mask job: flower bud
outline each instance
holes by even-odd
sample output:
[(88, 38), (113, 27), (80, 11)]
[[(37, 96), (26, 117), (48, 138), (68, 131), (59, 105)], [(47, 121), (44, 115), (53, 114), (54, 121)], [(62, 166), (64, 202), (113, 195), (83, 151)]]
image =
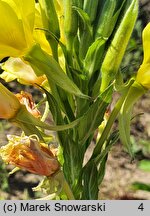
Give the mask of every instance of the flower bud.
[(55, 155), (53, 154), (52, 150), (49, 149), (47, 145), (38, 142), (36, 139), (25, 136), (26, 137), (22, 137), (10, 135), (8, 137), (9, 143), (1, 148), (0, 150), (0, 154), (2, 158), (5, 162), (27, 170), (28, 171), (37, 174), (47, 176), (49, 176), (53, 174), (58, 171), (60, 166)]
[[(102, 75), (101, 92), (103, 92), (114, 79), (118, 71), (123, 57), (129, 40), (134, 27), (135, 22), (138, 14), (138, 1), (136, 0), (131, 0), (128, 2), (127, 3), (127, 9), (122, 19), (121, 20), (108, 49), (106, 55), (102, 64), (101, 71)], [(129, 3), (131, 4), (128, 5), (128, 3)]]
[(21, 107), (21, 105), (19, 101), (16, 96), (12, 93), (5, 87), (0, 83), (0, 118), (5, 119), (9, 119), (14, 118), (20, 109)]

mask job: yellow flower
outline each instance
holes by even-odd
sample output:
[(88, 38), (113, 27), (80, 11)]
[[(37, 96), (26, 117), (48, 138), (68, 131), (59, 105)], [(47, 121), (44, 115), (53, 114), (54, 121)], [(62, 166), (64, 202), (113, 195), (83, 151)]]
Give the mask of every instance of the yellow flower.
[(11, 57), (5, 62), (4, 62), (1, 66), (4, 71), (3, 72), (0, 76), (3, 79), (7, 82), (9, 82), (15, 79), (22, 84), (33, 85), (35, 84), (42, 85), (46, 78), (43, 74), (43, 76), (36, 76), (36, 75), (31, 66), (22, 61), (20, 58), (15, 58)]
[(142, 35), (143, 44), (144, 54), (144, 58), (143, 63), (150, 63), (150, 23), (148, 23), (146, 27), (144, 29)]
[(136, 81), (141, 84), (141, 85), (147, 89), (150, 89), (150, 62), (149, 64), (147, 63), (148, 64), (143, 63), (140, 67), (137, 74)]
[(143, 31), (143, 35), (142, 36), (143, 40), (143, 44), (144, 56), (143, 62), (139, 69), (137, 74), (136, 81), (146, 88), (146, 89), (150, 89), (150, 22), (145, 28)]
[[(6, 81), (7, 82), (9, 82), (15, 79), (22, 84), (31, 85), (37, 84), (41, 86), (43, 84), (45, 84), (46, 78), (45, 76), (40, 76), (36, 75), (34, 71), (30, 65), (25, 62), (20, 58), (18, 58), (10, 57), (6, 62), (1, 65), (2, 69), (4, 70), (0, 77)], [(39, 4), (36, 4), (36, 8), (34, 8), (34, 15), (33, 13), (30, 20), (30, 16), (29, 15), (28, 24), (26, 21), (28, 20), (23, 20), (24, 16), (22, 16), (23, 22), (22, 20), (22, 24), (24, 24), (25, 28), (32, 30), (26, 33), (31, 37), (32, 41), (31, 43), (27, 44), (29, 47), (33, 45), (33, 38), (35, 42), (35, 43), (39, 43), (42, 49), (48, 53), (51, 54), (51, 49), (49, 44), (47, 40), (46, 39), (44, 30), (42, 30), (43, 26), (42, 24), (42, 20), (39, 8)], [(16, 13), (20, 13), (19, 17), (21, 17), (21, 11), (22, 13), (21, 7), (26, 7), (25, 0), (25, 2), (21, 0), (21, 1), (18, 2), (22, 5), (18, 5), (18, 12), (15, 4), (13, 5), (15, 9)], [(0, 52), (2, 52), (3, 57), (8, 56), (17, 56), (25, 54), (19, 51), (15, 54), (11, 52), (12, 53), (5, 54), (5, 52), (6, 51), (0, 50)], [(16, 44), (19, 44), (18, 38), (14, 37), (14, 40), (17, 40)], [(16, 45), (13, 40), (12, 42), (15, 48)], [(12, 4), (12, 0), (9, 2), (8, 0), (8, 4)], [(32, 6), (32, 10), (34, 5), (33, 4), (31, 0)], [(24, 38), (22, 36), (21, 40), (22, 42)], [(13, 0), (15, 1), (17, 5), (17, 0)], [(28, 15), (27, 11), (29, 10), (25, 10)], [(38, 30), (35, 28), (39, 28)], [(18, 31), (22, 31), (20, 30), (18, 29)], [(35, 20), (34, 18), (35, 15)], [(17, 29), (17, 24), (16, 27)], [(1, 42), (1, 37), (0, 40)]]
[(21, 105), (19, 101), (16, 96), (12, 93), (0, 83), (0, 118), (5, 119), (9, 119), (14, 118), (20, 109), (21, 107)]
[(1, 28), (0, 35), (0, 59), (1, 59), (7, 56), (17, 57), (22, 55), (34, 44), (33, 35), (34, 22), (35, 12), (35, 1), (33, 0), (0, 0), (0, 13), (1, 17), (0, 22), (0, 30)]
[(59, 170), (60, 166), (60, 165), (56, 157), (53, 153), (51, 149), (45, 144), (39, 143), (36, 139), (25, 136), (26, 137), (21, 137), (10, 135), (8, 137), (9, 143), (1, 148), (0, 151), (0, 155), (5, 162), (27, 170), (28, 171), (37, 174), (47, 176), (49, 176), (53, 174)]

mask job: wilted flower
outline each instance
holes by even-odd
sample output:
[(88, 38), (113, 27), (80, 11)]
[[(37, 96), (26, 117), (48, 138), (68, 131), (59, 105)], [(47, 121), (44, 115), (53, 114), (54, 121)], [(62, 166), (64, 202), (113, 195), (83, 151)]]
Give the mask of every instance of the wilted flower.
[(0, 0), (0, 15), (1, 13), (0, 27), (1, 31), (0, 32), (0, 59), (1, 59), (7, 56), (17, 57), (22, 55), (34, 44), (33, 35), (34, 24), (35, 12), (35, 1), (33, 0)]
[(137, 74), (136, 81), (146, 88), (149, 89), (150, 89), (150, 50), (149, 52), (150, 48), (150, 22), (145, 28), (143, 31), (143, 43), (144, 57), (143, 62), (139, 69)]
[(46, 144), (39, 143), (35, 138), (27, 137), (28, 136), (23, 137), (8, 135), (8, 137), (9, 143), (1, 148), (0, 150), (0, 154), (2, 158), (6, 163), (14, 165), (20, 168), (26, 169), (28, 171), (37, 174), (47, 176), (49, 176), (58, 171), (60, 166), (58, 161), (56, 157), (50, 149)]
[(21, 105), (19, 101), (16, 96), (0, 83), (0, 118), (7, 119), (9, 119), (14, 118), (20, 109), (21, 107)]
[(16, 96), (21, 104), (25, 105), (28, 111), (29, 112), (34, 116), (38, 118), (39, 117), (41, 116), (39, 111), (36, 107), (36, 104), (34, 102), (31, 94), (23, 91), (21, 91), (21, 93), (16, 94)]

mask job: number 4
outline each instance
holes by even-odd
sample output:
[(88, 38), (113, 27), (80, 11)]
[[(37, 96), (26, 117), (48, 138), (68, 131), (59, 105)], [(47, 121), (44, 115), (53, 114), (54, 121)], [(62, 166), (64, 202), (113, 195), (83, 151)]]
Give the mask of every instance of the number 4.
[(141, 203), (138, 208), (139, 210), (143, 211), (144, 209), (143, 203)]

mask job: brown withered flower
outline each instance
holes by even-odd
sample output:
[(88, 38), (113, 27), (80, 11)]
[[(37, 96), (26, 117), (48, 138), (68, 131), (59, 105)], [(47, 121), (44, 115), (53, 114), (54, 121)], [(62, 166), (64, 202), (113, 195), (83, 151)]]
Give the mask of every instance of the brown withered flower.
[(21, 91), (21, 93), (16, 94), (16, 96), (21, 104), (25, 105), (27, 110), (34, 116), (38, 118), (41, 116), (40, 111), (36, 108), (36, 104), (34, 102), (31, 94), (23, 91)]
[(0, 155), (4, 161), (5, 162), (16, 166), (20, 168), (25, 169), (30, 172), (33, 173), (46, 176), (50, 176), (55, 173), (60, 169), (60, 165), (56, 157), (51, 149), (46, 144), (40, 143), (37, 139), (25, 136), (21, 137), (13, 135), (8, 135), (8, 137), (9, 143), (6, 145), (1, 147), (0, 150)]

